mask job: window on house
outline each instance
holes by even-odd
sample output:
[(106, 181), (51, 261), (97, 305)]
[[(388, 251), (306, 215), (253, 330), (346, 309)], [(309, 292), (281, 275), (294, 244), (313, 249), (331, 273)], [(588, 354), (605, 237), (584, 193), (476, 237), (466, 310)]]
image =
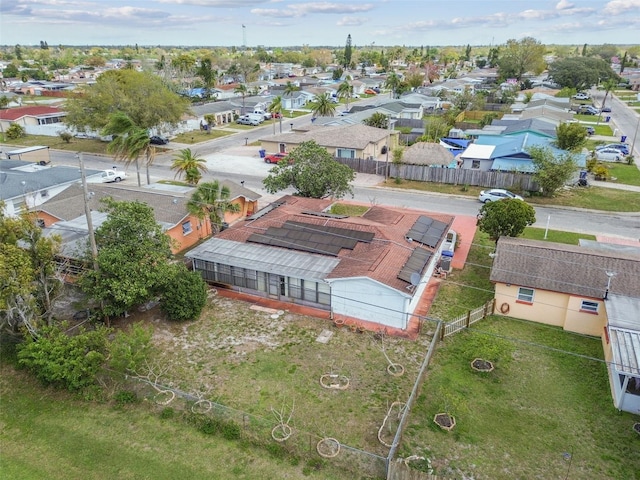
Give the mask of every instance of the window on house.
[(472, 160), (472, 169), (480, 169), (480, 160)]
[(191, 233), (192, 232), (192, 228), (191, 221), (187, 221), (182, 224), (183, 235), (187, 235)]
[(518, 291), (518, 293), (517, 300), (523, 302), (529, 303), (533, 303), (534, 294), (534, 290), (529, 288), (521, 287), (520, 287)]
[(582, 311), (592, 313), (598, 313), (599, 304), (596, 302), (584, 300), (581, 303), (580, 311)]
[(338, 148), (337, 150), (336, 148), (336, 157), (341, 158), (355, 158), (355, 150), (351, 149), (342, 149)]

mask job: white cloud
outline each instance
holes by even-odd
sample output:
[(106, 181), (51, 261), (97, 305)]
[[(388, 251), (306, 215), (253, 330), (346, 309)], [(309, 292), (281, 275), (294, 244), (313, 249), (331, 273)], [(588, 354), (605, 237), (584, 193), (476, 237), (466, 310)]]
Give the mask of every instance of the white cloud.
[(556, 10), (560, 10), (573, 9), (575, 4), (571, 3), (567, 0), (560, 0), (556, 5)]
[(603, 14), (618, 15), (634, 10), (640, 10), (640, 0), (613, 0), (608, 2), (603, 9)]
[(341, 26), (359, 26), (364, 24), (367, 23), (368, 19), (359, 17), (345, 16), (336, 22), (336, 25)]
[(262, 16), (283, 17), (303, 17), (312, 14), (347, 14), (367, 12), (375, 8), (373, 4), (350, 5), (326, 2), (308, 2), (310, 3), (290, 4), (286, 8), (278, 9), (252, 9), (251, 13)]

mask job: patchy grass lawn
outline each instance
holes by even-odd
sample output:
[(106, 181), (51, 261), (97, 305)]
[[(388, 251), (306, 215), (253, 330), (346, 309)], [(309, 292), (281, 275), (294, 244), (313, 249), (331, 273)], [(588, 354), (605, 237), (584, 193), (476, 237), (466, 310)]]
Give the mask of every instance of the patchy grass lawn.
[[(377, 440), (377, 432), (391, 403), (408, 397), (416, 377), (419, 365), (427, 350), (427, 338), (416, 341), (385, 337), (385, 352), (393, 362), (405, 366), (405, 375), (394, 377), (387, 372), (388, 363), (381, 349), (383, 343), (370, 332), (356, 333), (347, 328), (336, 329), (330, 321), (286, 313), (279, 315), (250, 308), (252, 304), (229, 299), (218, 295), (213, 298), (199, 321), (183, 324), (173, 324), (158, 320), (154, 321), (154, 343), (163, 353), (161, 361), (168, 369), (163, 383), (170, 382), (185, 392), (206, 391), (210, 399), (258, 417), (272, 418), (271, 408), (279, 409), (282, 405), (295, 403), (295, 413), (292, 420), (296, 429), (322, 437), (332, 437), (347, 445), (385, 456), (389, 450)], [(332, 373), (348, 377), (350, 384), (348, 389), (341, 391), (324, 389), (320, 383), (320, 376)], [(326, 344), (316, 340), (323, 330), (330, 330), (334, 335)]]
[(616, 178), (615, 183), (640, 186), (640, 169), (635, 165), (631, 165), (620, 163), (603, 163), (608, 167), (611, 177)]

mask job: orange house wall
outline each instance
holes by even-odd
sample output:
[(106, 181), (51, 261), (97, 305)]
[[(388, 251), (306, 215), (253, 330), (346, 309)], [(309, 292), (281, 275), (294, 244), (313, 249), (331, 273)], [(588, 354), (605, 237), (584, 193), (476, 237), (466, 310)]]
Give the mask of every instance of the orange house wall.
[[(192, 215), (187, 216), (181, 222), (165, 232), (172, 240), (171, 250), (174, 255), (192, 246), (211, 235), (211, 228), (210, 223), (207, 218), (201, 220)], [(192, 231), (185, 235), (183, 233), (182, 224), (188, 221), (191, 221)]]
[[(533, 303), (529, 304), (517, 301), (518, 290), (519, 286), (496, 283), (495, 288), (496, 314), (501, 314), (501, 308), (504, 303), (509, 304), (509, 311), (503, 315), (550, 325), (557, 326), (572, 332), (600, 337), (603, 333), (603, 329), (607, 322), (606, 309), (601, 300), (584, 297), (579, 297), (557, 292), (535, 289)], [(582, 300), (596, 301), (600, 304), (597, 315), (579, 310)]]

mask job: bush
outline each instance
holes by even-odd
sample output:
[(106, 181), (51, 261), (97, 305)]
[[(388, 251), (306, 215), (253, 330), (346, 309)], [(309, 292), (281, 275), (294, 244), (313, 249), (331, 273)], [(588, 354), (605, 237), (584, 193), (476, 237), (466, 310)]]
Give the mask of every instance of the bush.
[(195, 319), (199, 316), (206, 303), (207, 297), (207, 288), (205, 283), (199, 273), (187, 270), (185, 266), (180, 264), (173, 266), (173, 274), (168, 276), (168, 279), (164, 286), (163, 296), (161, 302), (161, 308), (167, 316), (169, 320), (176, 321), (183, 321)]
[(25, 137), (26, 135), (25, 129), (21, 126), (15, 123), (13, 123), (6, 131), (5, 135), (7, 139), (13, 140)]
[(73, 137), (71, 133), (67, 132), (60, 132), (59, 135), (62, 140), (66, 143), (70, 143), (70, 142)]
[(120, 390), (115, 394), (114, 399), (118, 406), (123, 406), (127, 404), (133, 404), (138, 402), (138, 398), (135, 392), (128, 390)]

